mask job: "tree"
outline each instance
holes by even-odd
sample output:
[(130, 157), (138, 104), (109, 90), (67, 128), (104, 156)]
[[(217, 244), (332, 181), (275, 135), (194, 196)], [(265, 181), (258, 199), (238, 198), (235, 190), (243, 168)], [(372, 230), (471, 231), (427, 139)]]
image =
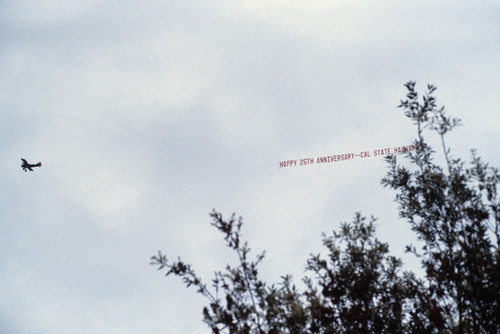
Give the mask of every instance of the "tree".
[(421, 251), (417, 252), (415, 246), (408, 246), (408, 250), (420, 258), (426, 271), (426, 286), (431, 297), (439, 303), (445, 327), (449, 331), (463, 333), (498, 333), (500, 329), (500, 265), (499, 258), (500, 226), (499, 199), (497, 188), (500, 178), (498, 170), (483, 163), (473, 149), (471, 167), (465, 168), (461, 159), (453, 159), (445, 142), (445, 134), (461, 123), (458, 119), (449, 117), (445, 113), (444, 107), (437, 108), (435, 99), (432, 95), (436, 87), (429, 85), (421, 103), (413, 81), (405, 85), (408, 90), (407, 99), (400, 103), (406, 114), (416, 124), (418, 137), (415, 144), (419, 146), (423, 145), (423, 128), (429, 128), (439, 134), (446, 163), (444, 168), (433, 163), (434, 151), (421, 149), (406, 154), (414, 169), (410, 170), (397, 163), (395, 155), (387, 158), (390, 168), (382, 184), (396, 190), (400, 216), (409, 222), (419, 241), (422, 241)]
[[(216, 272), (210, 288), (195, 272), (190, 265), (179, 259), (171, 263), (161, 252), (151, 258), (151, 264), (168, 269), (166, 276), (173, 274), (182, 278), (187, 287), (194, 285), (210, 302), (203, 310), (203, 319), (213, 333), (253, 334), (296, 333), (500, 333), (500, 228), (499, 197), (496, 189), (500, 179), (498, 170), (487, 165), (472, 150), (472, 160), (469, 168), (459, 159), (453, 159), (445, 141), (445, 134), (460, 124), (460, 120), (446, 116), (444, 108), (437, 108), (433, 94), (437, 88), (429, 84), (426, 92), (421, 98), (416, 91), (414, 82), (407, 82), (407, 99), (400, 103), (406, 115), (417, 127), (417, 138), (414, 143), (415, 150), (405, 151), (403, 165), (395, 154), (387, 156), (388, 171), (381, 184), (395, 190), (400, 216), (406, 220), (416, 234), (420, 246), (407, 245), (407, 251), (420, 258), (426, 275), (419, 279), (414, 273), (402, 270), (402, 261), (389, 254), (388, 244), (379, 241), (375, 236), (375, 218), (368, 219), (357, 212), (352, 223), (343, 223), (338, 231), (329, 236), (323, 234), (323, 243), (328, 251), (327, 258), (312, 254), (306, 264), (306, 272), (313, 275), (304, 277), (305, 291), (299, 291), (289, 275), (283, 276), (280, 283), (269, 285), (258, 278), (258, 267), (265, 253), (257, 255), (254, 261), (248, 258), (250, 249), (241, 237), (242, 217), (236, 219), (234, 214), (227, 221), (215, 209), (211, 214), (213, 226), (223, 233), (226, 244), (236, 253), (239, 263), (235, 268), (228, 264), (224, 271)], [(446, 164), (444, 168), (433, 163), (436, 152), (424, 144), (423, 129), (436, 131), (440, 136)]]

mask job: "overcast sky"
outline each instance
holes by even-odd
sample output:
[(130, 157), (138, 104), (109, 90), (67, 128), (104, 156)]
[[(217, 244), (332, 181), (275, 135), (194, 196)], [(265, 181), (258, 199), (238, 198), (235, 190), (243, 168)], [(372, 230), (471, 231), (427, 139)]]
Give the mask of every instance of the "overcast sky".
[[(399, 219), (393, 193), (379, 184), (387, 169), (382, 157), (358, 158), (332, 163), (280, 168), (280, 161), (373, 150), (411, 144), (417, 132), (397, 106), (406, 93), (403, 83), (416, 79), (419, 92), (430, 82), (438, 86), (437, 101), (464, 123), (447, 138), (454, 155), (468, 158), (472, 147), (491, 164), (500, 166), (500, 42), (500, 6), (497, 1), (265, 1), (261, 0), (217, 1), (132, 1), (0, 0), (0, 128), (1, 132), (0, 253), (0, 333), (210, 333), (200, 319), (205, 300), (174, 277), (165, 278), (148, 260), (161, 249), (172, 260), (179, 255), (209, 281), (227, 262), (236, 264), (236, 257), (225, 248), (222, 237), (209, 223), (213, 207), (228, 217), (234, 212), (244, 218), (243, 232), (253, 251), (267, 250), (261, 273), (268, 282), (278, 282), (280, 275), (292, 274), (299, 282), (309, 253), (322, 251), (321, 232), (329, 233), (342, 222), (351, 221), (356, 211), (377, 217), (378, 238), (389, 243), (392, 253), (404, 257), (408, 269), (418, 270), (420, 265), (402, 252), (405, 245), (416, 240), (405, 222)], [(25, 174), (20, 167), (21, 157), (44, 165)], [(435, 135), (427, 134), (426, 142), (438, 150), (440, 144)]]

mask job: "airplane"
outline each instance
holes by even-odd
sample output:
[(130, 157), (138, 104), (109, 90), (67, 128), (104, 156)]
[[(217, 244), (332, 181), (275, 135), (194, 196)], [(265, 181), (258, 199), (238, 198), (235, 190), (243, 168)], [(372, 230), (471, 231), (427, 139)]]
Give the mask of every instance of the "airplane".
[(21, 159), (23, 162), (23, 164), (21, 166), (26, 173), (28, 169), (31, 171), (33, 171), (32, 167), (41, 167), (42, 165), (42, 163), (40, 162), (36, 164), (29, 164), (26, 159), (21, 158)]

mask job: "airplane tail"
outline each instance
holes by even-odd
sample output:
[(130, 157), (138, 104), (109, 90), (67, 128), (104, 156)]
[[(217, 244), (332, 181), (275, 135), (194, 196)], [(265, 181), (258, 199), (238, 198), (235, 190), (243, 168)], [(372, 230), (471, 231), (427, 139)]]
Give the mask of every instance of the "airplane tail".
[(43, 166), (42, 165), (42, 163), (40, 162), (37, 164), (35, 164), (39, 167)]

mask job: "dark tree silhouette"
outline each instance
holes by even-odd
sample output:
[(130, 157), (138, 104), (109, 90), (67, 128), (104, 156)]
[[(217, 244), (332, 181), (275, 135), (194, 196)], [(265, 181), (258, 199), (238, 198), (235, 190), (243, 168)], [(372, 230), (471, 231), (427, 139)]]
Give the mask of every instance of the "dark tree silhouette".
[(436, 88), (431, 85), (420, 101), (414, 82), (410, 82), (405, 85), (408, 90), (407, 99), (401, 102), (400, 106), (404, 109), (406, 116), (413, 120), (417, 127), (417, 136), (416, 145), (423, 145), (423, 128), (429, 128), (439, 134), (446, 163), (444, 168), (433, 163), (432, 155), (436, 152), (429, 149), (410, 152), (406, 154), (413, 167), (412, 171), (398, 164), (395, 156), (387, 157), (390, 168), (382, 184), (396, 190), (400, 216), (409, 222), (418, 239), (423, 244), (418, 252), (414, 246), (408, 246), (408, 250), (421, 258), (426, 274), (426, 286), (431, 298), (438, 302), (444, 328), (451, 332), (466, 333), (500, 333), (500, 264), (499, 260), (500, 224), (500, 205), (497, 187), (500, 180), (498, 169), (486, 165), (472, 149), (471, 167), (465, 169), (463, 160), (453, 158), (445, 142), (445, 134), (459, 124), (460, 120), (446, 116), (444, 107), (437, 109), (435, 99), (432, 95)]
[[(454, 159), (445, 141), (445, 134), (459, 124), (459, 120), (446, 116), (444, 108), (437, 108), (433, 94), (436, 88), (429, 84), (426, 92), (421, 98), (416, 91), (414, 81), (405, 85), (408, 90), (407, 99), (400, 102), (405, 114), (417, 127), (416, 149), (405, 153), (401, 163), (394, 154), (386, 157), (389, 167), (382, 184), (395, 190), (400, 216), (410, 224), (417, 237), (418, 247), (409, 245), (406, 250), (420, 259), (426, 274), (420, 278), (411, 272), (403, 271), (401, 260), (389, 254), (388, 244), (379, 241), (375, 236), (375, 218), (368, 219), (357, 212), (351, 223), (343, 223), (338, 231), (329, 236), (323, 234), (323, 243), (328, 251), (327, 258), (312, 254), (306, 264), (305, 290), (300, 292), (294, 285), (290, 275), (283, 276), (281, 283), (269, 285), (258, 278), (258, 267), (264, 256), (264, 252), (250, 261), (248, 244), (241, 237), (242, 219), (231, 216), (227, 221), (215, 209), (211, 214), (213, 226), (223, 233), (226, 244), (236, 252), (239, 263), (235, 268), (228, 264), (224, 271), (217, 271), (210, 287), (181, 258), (171, 263), (161, 252), (151, 258), (151, 263), (167, 270), (166, 276), (173, 274), (180, 277), (188, 287), (194, 285), (208, 300), (208, 305), (203, 310), (203, 319), (213, 333), (255, 334), (315, 333), (500, 333), (500, 252), (500, 205), (497, 188), (500, 178), (498, 170), (483, 162), (473, 149), (470, 167), (466, 168), (461, 159)], [(433, 162), (434, 150), (424, 144), (423, 129), (438, 132), (447, 166), (441, 167)]]

